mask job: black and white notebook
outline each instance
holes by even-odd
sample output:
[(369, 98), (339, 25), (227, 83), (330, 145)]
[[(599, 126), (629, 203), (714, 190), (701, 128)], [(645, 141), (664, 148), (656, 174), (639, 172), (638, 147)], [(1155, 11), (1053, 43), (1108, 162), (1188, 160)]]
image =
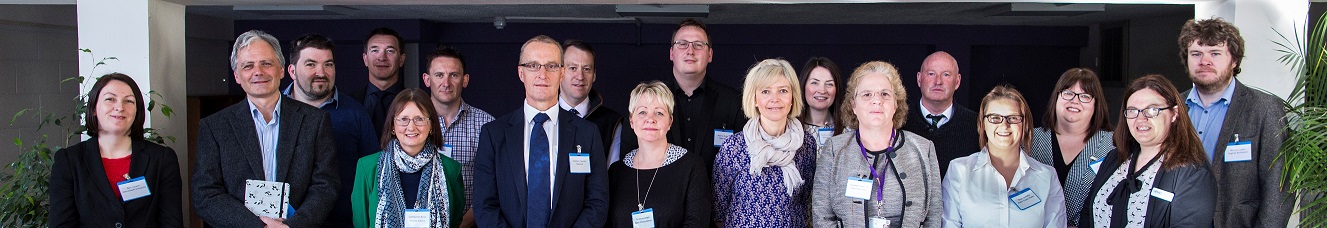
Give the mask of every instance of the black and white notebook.
[(289, 204), (289, 183), (275, 182), (259, 180), (246, 180), (245, 206), (252, 212), (259, 216), (273, 218), (286, 218), (293, 212)]

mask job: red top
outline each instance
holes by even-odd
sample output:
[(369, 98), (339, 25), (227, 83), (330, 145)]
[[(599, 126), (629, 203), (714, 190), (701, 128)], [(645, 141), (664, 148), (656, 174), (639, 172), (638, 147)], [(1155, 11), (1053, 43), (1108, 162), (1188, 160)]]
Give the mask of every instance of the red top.
[(116, 183), (127, 180), (126, 175), (127, 177), (131, 162), (131, 156), (124, 156), (126, 157), (113, 159), (102, 158), (102, 163), (108, 180), (115, 195), (120, 196), (120, 192)]

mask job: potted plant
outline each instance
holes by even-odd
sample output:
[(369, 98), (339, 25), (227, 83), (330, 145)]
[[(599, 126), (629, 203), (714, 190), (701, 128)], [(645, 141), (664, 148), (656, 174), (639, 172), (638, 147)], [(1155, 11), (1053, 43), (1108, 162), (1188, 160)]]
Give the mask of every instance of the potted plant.
[(1327, 52), (1324, 48), (1324, 34), (1327, 30), (1327, 13), (1320, 16), (1315, 25), (1309, 29), (1305, 38), (1297, 30), (1293, 32), (1292, 40), (1277, 30), (1283, 42), (1275, 42), (1281, 47), (1276, 51), (1284, 53), (1278, 60), (1296, 70), (1295, 86), (1285, 105), (1287, 109), (1287, 139), (1281, 149), (1279, 158), (1284, 162), (1283, 173), (1283, 187), (1286, 191), (1298, 194), (1303, 199), (1297, 212), (1301, 218), (1300, 227), (1327, 227), (1327, 210), (1321, 210), (1327, 203), (1327, 198), (1322, 197), (1327, 190), (1327, 60), (1324, 56)]

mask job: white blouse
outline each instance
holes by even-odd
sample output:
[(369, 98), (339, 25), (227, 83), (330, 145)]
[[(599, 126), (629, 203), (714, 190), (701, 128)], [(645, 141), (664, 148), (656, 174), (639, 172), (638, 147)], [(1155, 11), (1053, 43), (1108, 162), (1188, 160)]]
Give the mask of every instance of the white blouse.
[[(1158, 159), (1155, 163), (1139, 174), (1138, 178), (1142, 184), (1140, 190), (1129, 195), (1129, 200), (1127, 208), (1127, 221), (1126, 228), (1139, 228), (1144, 227), (1145, 218), (1152, 188), (1154, 180), (1165, 158), (1163, 157)], [(1129, 167), (1129, 160), (1126, 160), (1109, 178), (1095, 194), (1094, 200), (1090, 203), (1093, 209), (1093, 220), (1096, 227), (1106, 228), (1110, 227), (1111, 219), (1113, 212), (1113, 206), (1108, 204), (1109, 199), (1115, 188), (1126, 178)]]
[[(1066, 227), (1067, 223), (1066, 217), (1064, 193), (1055, 170), (1051, 167), (1034, 160), (1024, 152), (1020, 151), (1018, 168), (1013, 176), (1011, 186), (1007, 186), (1002, 175), (990, 163), (989, 153), (984, 149), (977, 153), (953, 160), (949, 166), (942, 186), (944, 208), (943, 227), (963, 227), (965, 223), (969, 226), (992, 227)], [(1022, 209), (1014, 202), (1016, 198), (1024, 204)]]

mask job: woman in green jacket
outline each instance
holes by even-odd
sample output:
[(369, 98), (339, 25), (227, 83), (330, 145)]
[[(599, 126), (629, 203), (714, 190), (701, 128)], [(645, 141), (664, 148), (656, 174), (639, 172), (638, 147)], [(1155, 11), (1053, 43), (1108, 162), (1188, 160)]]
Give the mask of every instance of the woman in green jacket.
[(460, 163), (445, 156), (437, 114), (426, 92), (418, 89), (407, 89), (397, 96), (389, 109), (390, 128), (384, 129), (381, 144), (383, 148), (381, 152), (365, 156), (358, 161), (351, 199), (355, 227), (458, 227), (464, 214), (464, 188), (460, 173)]

